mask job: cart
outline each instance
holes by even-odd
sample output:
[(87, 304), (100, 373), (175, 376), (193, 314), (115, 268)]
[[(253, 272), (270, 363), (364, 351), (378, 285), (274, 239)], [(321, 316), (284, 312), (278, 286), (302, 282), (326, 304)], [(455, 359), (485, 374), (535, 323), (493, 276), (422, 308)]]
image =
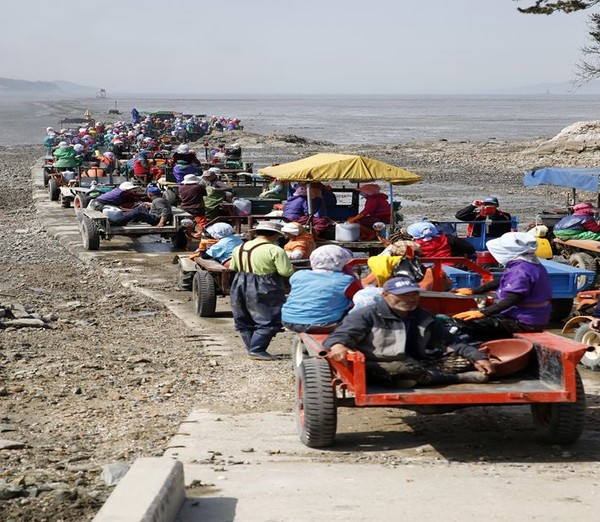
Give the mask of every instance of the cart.
[(100, 211), (89, 208), (83, 208), (78, 211), (79, 226), (83, 247), (87, 250), (98, 250), (100, 246), (100, 239), (109, 240), (115, 236), (137, 237), (158, 234), (162, 237), (170, 239), (174, 247), (180, 249), (187, 245), (187, 237), (184, 226), (180, 223), (184, 219), (190, 219), (191, 215), (183, 210), (172, 207), (173, 217), (173, 223), (160, 228), (141, 223), (133, 223), (123, 226), (117, 226), (111, 225), (107, 216)]
[[(305, 333), (297, 334), (292, 346), (292, 358), (295, 376), (295, 414), (297, 430), (302, 443), (313, 448), (326, 447), (334, 444), (337, 427), (337, 407), (395, 407), (433, 413), (446, 412), (470, 406), (498, 405), (530, 405), (534, 425), (538, 434), (550, 443), (567, 444), (575, 442), (583, 432), (585, 413), (585, 395), (583, 385), (576, 366), (588, 347), (584, 344), (546, 332), (518, 334), (504, 342), (533, 344), (530, 355), (518, 372), (490, 380), (484, 384), (457, 384), (428, 386), (413, 388), (387, 388), (367, 383), (365, 357), (360, 351), (350, 352), (342, 363), (329, 358), (322, 345), (327, 335)], [(422, 292), (421, 306), (435, 313), (450, 315), (477, 307), (476, 299), (447, 292)], [(434, 271), (436, 288), (440, 285), (439, 276), (440, 265), (436, 262)]]

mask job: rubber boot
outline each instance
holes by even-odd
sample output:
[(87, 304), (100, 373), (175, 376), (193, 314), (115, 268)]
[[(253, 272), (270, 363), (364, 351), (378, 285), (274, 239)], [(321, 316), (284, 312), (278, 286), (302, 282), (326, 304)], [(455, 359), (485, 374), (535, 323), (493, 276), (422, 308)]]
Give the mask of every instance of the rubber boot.
[(489, 380), (489, 376), (479, 371), (472, 371), (456, 374), (457, 379), (458, 377), (458, 382), (463, 383), (472, 383), (479, 384), (487, 382)]

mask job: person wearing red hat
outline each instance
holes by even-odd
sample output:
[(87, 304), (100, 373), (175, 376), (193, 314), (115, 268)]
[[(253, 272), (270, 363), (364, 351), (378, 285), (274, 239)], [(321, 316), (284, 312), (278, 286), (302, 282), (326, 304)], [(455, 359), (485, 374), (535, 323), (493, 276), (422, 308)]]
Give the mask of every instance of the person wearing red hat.
[(375, 239), (377, 235), (376, 231), (372, 229), (373, 225), (378, 222), (389, 224), (391, 220), (391, 208), (387, 195), (382, 193), (378, 184), (366, 184), (358, 188), (360, 195), (365, 198), (366, 202), (363, 208), (357, 215), (350, 217), (347, 221), (351, 223), (357, 223), (361, 226), (360, 239), (365, 240)]
[(600, 240), (600, 225), (595, 217), (596, 210), (590, 203), (584, 202), (572, 206), (573, 214), (567, 216), (561, 219), (554, 227), (553, 232), (556, 237), (560, 239), (583, 239)]

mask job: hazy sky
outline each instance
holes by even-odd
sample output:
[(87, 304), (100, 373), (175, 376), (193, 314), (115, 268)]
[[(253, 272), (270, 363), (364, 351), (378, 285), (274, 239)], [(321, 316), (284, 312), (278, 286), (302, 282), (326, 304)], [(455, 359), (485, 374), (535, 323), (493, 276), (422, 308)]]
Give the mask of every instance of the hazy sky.
[(256, 93), (457, 94), (482, 93), (525, 85), (572, 80), (582, 45), (587, 45), (587, 11), (568, 15), (536, 16), (517, 13), (516, 7), (528, 5), (533, 1), (491, 0), (223, 0), (217, 2), (198, 0), (113, 0), (74, 2), (70, 0), (11, 0), (9, 14), (0, 19), (0, 77), (38, 81), (64, 80), (116, 92), (252, 94)]

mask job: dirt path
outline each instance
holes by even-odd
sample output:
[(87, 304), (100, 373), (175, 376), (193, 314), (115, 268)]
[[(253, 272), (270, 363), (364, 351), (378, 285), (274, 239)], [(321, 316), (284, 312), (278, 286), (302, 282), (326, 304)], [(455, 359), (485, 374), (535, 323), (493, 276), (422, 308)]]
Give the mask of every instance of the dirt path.
[[(118, 255), (86, 264), (70, 254), (48, 234), (32, 200), (30, 167), (44, 152), (39, 147), (0, 148), (0, 259), (0, 304), (5, 308), (18, 306), (46, 320), (46, 328), (7, 328), (0, 331), (0, 439), (11, 441), (0, 448), (0, 520), (90, 520), (112, 490), (101, 480), (102, 467), (113, 462), (132, 462), (136, 457), (160, 455), (180, 424), (193, 409), (203, 408), (224, 413), (290, 412), (293, 402), (293, 378), (288, 359), (266, 365), (248, 360), (231, 325), (225, 300), (217, 320), (198, 324), (193, 331), (158, 302), (122, 286), (120, 275), (129, 280), (147, 278), (146, 291), (169, 295), (184, 309), (189, 303), (189, 294), (174, 292), (175, 266), (167, 263), (160, 272), (144, 261), (123, 262)], [(324, 462), (357, 462), (379, 466), (401, 465), (409, 461), (421, 465), (461, 462), (480, 472), (479, 459), (520, 465), (533, 484), (539, 472), (552, 473), (565, 468), (597, 478), (597, 457), (600, 447), (599, 375), (583, 372), (589, 404), (586, 433), (574, 448), (544, 447), (530, 441), (531, 429), (527, 412), (483, 407), (447, 415), (423, 417), (404, 411), (386, 409), (344, 413), (338, 452), (311, 453), (309, 458)], [(540, 190), (530, 192), (518, 184), (525, 165), (557, 160), (524, 154), (533, 144), (451, 144), (442, 142), (398, 147), (363, 148), (357, 151), (415, 170), (424, 176), (424, 183), (400, 189), (407, 217), (426, 214), (432, 217), (447, 217), (457, 206), (485, 193), (497, 194), (510, 212), (530, 218), (535, 205), (558, 199), (558, 194)], [(248, 135), (235, 137), (258, 167), (331, 147), (316, 144), (294, 143)], [(273, 352), (287, 355), (291, 336), (282, 333), (273, 345)], [(562, 157), (562, 165), (575, 160)]]

